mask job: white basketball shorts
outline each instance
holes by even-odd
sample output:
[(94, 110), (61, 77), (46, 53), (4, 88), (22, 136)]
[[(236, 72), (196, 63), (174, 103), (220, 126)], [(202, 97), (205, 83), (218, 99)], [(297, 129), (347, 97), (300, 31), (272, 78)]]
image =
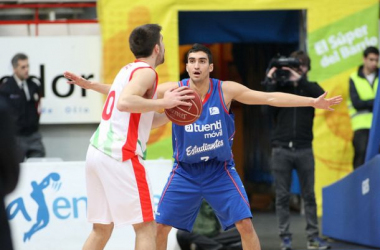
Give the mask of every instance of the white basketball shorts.
[(135, 224), (154, 220), (153, 201), (153, 194), (150, 182), (145, 169), (143, 160), (138, 156), (123, 162), (118, 161), (112, 158), (90, 145), (88, 149), (86, 160), (86, 169), (87, 205), (87, 215), (88, 221), (92, 223), (109, 224), (113, 222), (116, 227)]

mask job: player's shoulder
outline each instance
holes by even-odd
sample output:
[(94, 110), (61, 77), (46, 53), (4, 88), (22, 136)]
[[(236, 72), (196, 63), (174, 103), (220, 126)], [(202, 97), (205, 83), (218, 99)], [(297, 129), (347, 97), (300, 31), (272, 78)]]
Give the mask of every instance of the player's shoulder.
[(242, 85), (236, 82), (232, 81), (227, 80), (229, 81), (221, 81), (222, 87), (223, 92), (227, 91), (231, 91), (237, 89), (235, 88), (239, 86)]
[(140, 79), (155, 80), (157, 77), (156, 71), (153, 68), (149, 67), (137, 67), (132, 70), (133, 71), (128, 72), (130, 75), (130, 79), (134, 79), (138, 78)]

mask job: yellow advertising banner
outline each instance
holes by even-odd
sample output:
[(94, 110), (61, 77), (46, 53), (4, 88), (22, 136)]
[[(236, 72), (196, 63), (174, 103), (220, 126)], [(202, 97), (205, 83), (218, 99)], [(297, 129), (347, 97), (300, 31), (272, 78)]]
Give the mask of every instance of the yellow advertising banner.
[[(362, 51), (365, 46), (378, 44), (378, 17), (379, 7), (378, 0), (318, 0), (294, 0), (290, 1), (278, 0), (233, 0), (229, 1), (219, 0), (202, 1), (198, 0), (169, 0), (151, 1), (137, 0), (133, 1), (125, 0), (98, 0), (98, 15), (101, 25), (103, 48), (103, 80), (110, 84), (121, 67), (135, 59), (129, 49), (128, 38), (131, 31), (137, 26), (148, 23), (157, 23), (161, 25), (166, 49), (165, 64), (157, 68), (160, 79), (160, 83), (179, 80), (179, 62), (178, 11), (249, 11), (272, 10), (306, 10), (307, 16), (307, 44), (312, 63), (311, 80), (317, 81), (331, 95), (341, 95), (346, 99), (348, 92), (348, 76), (362, 62), (361, 55)], [(347, 108), (345, 104), (341, 104), (332, 112), (317, 111), (314, 123), (314, 140), (313, 144), (316, 163), (316, 183), (315, 188), (320, 215), (322, 202), (321, 191), (323, 186), (329, 185), (352, 171), (352, 148), (351, 144), (352, 134)], [(148, 149), (148, 159), (171, 157), (171, 125), (152, 131)]]

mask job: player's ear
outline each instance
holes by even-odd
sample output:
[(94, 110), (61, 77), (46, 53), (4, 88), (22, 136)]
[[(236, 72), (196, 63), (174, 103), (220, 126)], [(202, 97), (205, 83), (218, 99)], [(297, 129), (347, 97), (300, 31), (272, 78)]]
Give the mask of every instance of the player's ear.
[(160, 48), (158, 44), (156, 44), (154, 48), (155, 53), (158, 54), (160, 52)]
[(210, 64), (209, 67), (209, 72), (212, 72), (213, 70), (213, 64)]

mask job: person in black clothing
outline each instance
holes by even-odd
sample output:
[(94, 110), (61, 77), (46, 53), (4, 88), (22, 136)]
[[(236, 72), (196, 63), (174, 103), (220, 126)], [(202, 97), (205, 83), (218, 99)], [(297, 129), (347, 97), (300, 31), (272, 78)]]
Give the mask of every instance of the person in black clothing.
[[(308, 240), (307, 245), (308, 249), (326, 249), (330, 247), (325, 241), (318, 237), (319, 233), (318, 226), (317, 213), (314, 189), (314, 159), (312, 147), (313, 134), (312, 132), (314, 113), (314, 108), (310, 107), (294, 107), (290, 108), (273, 108), (274, 120), (275, 124), (271, 140), (272, 142), (272, 173), (274, 178), (274, 182), (276, 195), (276, 212), (278, 220), (279, 230), (281, 241), (281, 250), (291, 250), (291, 245), (290, 220), (289, 207), (290, 191), (293, 169), (297, 170), (301, 189), (301, 195), (304, 201), (305, 214), (307, 225), (306, 229)], [(325, 92), (316, 82), (309, 82), (307, 79), (307, 73), (310, 68), (310, 59), (302, 50), (291, 53), (291, 57), (299, 60), (300, 64), (298, 68), (283, 67), (282, 70), (289, 71), (289, 78), (287, 82), (276, 82), (272, 77), (277, 69), (272, 67), (268, 72), (266, 82), (267, 91), (272, 92), (276, 91), (294, 94), (309, 97), (317, 97)]]
[(0, 195), (1, 199), (0, 210), (0, 248), (3, 249), (12, 250), (13, 249), (10, 230), (6, 213), (4, 201), (4, 197), (15, 189), (16, 185), (18, 181), (19, 173), (19, 158), (17, 155), (14, 127), (9, 110), (4, 101), (0, 99), (0, 146)]
[(189, 232), (181, 230), (177, 230), (177, 240), (181, 250), (191, 250), (191, 246), (194, 245), (196, 248), (196, 250), (242, 250), (242, 244), (240, 235), (236, 228), (233, 228), (226, 231), (221, 231), (221, 226), (216, 216), (211, 207), (207, 202), (203, 200), (199, 213), (195, 221), (192, 232)]
[(364, 164), (366, 155), (366, 151), (369, 138), (369, 132), (372, 125), (372, 121), (374, 100), (376, 96), (378, 85), (378, 78), (379, 70), (378, 66), (379, 60), (379, 50), (375, 47), (370, 46), (365, 49), (363, 53), (363, 65), (360, 66), (357, 71), (350, 75), (349, 84), (349, 94), (348, 105), (351, 121), (352, 128), (354, 132), (353, 141), (354, 152), (353, 167), (355, 169)]
[(12, 64), (14, 73), (13, 76), (8, 78), (5, 82), (0, 85), (0, 97), (7, 103), (16, 122), (16, 127), (17, 143), (21, 152), (20, 156), (22, 162), (25, 158), (36, 157), (45, 157), (45, 149), (43, 145), (41, 135), (39, 132), (39, 117), (40, 119), (39, 107), (41, 96), (41, 87), (33, 81), (29, 76), (29, 66), (28, 57), (24, 54), (18, 53), (12, 59)]

